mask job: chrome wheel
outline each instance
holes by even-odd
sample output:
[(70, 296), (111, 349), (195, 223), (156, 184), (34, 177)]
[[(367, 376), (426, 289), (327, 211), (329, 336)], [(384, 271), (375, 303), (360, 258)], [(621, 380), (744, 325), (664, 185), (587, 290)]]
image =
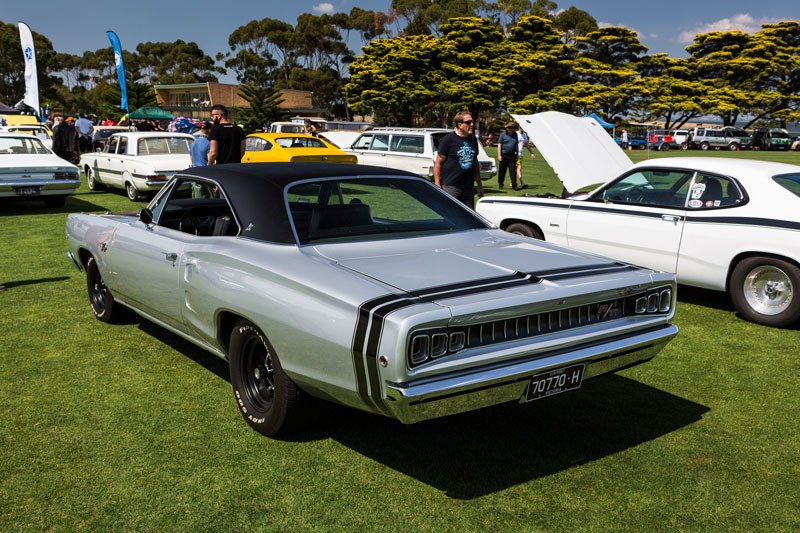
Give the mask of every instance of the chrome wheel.
[(762, 265), (750, 271), (744, 279), (743, 294), (749, 306), (756, 312), (770, 316), (779, 314), (789, 307), (793, 298), (793, 287), (789, 275), (778, 267), (770, 265)]

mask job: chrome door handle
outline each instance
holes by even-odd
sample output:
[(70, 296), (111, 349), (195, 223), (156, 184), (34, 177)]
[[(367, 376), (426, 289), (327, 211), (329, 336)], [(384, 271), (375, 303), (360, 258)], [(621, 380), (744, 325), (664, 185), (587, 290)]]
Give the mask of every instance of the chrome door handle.
[(661, 217), (664, 221), (677, 223), (681, 220), (681, 216), (675, 215), (662, 215)]
[(173, 263), (173, 264), (177, 261), (178, 257), (178, 253), (161, 252), (165, 255), (166, 260)]

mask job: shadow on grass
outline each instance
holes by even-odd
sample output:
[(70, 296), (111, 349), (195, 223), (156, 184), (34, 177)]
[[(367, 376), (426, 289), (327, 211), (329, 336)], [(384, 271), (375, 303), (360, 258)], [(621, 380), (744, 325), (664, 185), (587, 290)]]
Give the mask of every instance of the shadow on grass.
[(678, 288), (678, 296), (679, 306), (681, 302), (696, 305), (708, 307), (719, 310), (726, 311), (730, 311), (735, 310), (728, 294), (724, 292), (688, 286), (680, 284)]
[(0, 291), (7, 290), (22, 286), (33, 285), (43, 283), (48, 283), (64, 281), (71, 279), (65, 276), (61, 276), (59, 277), (44, 278), (38, 279), (23, 280), (8, 282), (3, 282), (0, 279)]
[(471, 499), (498, 492), (520, 484), (599, 459), (652, 440), (698, 421), (709, 408), (618, 375), (610, 375), (588, 381), (581, 390), (525, 405), (508, 404), (409, 426), (386, 419), (336, 407), (329, 408), (330, 414), (318, 428), (320, 438), (330, 437), (361, 454), (433, 487), (456, 499)]
[(110, 210), (102, 205), (96, 204), (92, 202), (92, 195), (99, 196), (98, 193), (79, 193), (68, 197), (64, 206), (55, 208), (46, 207), (41, 199), (31, 198), (20, 199), (12, 198), (4, 198), (0, 199), (0, 216), (12, 216), (34, 214), (55, 214), (62, 213), (64, 214), (86, 212), (105, 212)]
[[(320, 416), (308, 430), (286, 439), (298, 443), (333, 439), (356, 452), (431, 486), (456, 499), (473, 499), (605, 457), (652, 440), (698, 421), (708, 408), (622, 376), (614, 374), (587, 381), (580, 390), (524, 405), (513, 403), (407, 426), (393, 420), (324, 402), (320, 402)], [(173, 348), (218, 377), (230, 381), (228, 366), (223, 360), (145, 320), (139, 320), (141, 330)]]

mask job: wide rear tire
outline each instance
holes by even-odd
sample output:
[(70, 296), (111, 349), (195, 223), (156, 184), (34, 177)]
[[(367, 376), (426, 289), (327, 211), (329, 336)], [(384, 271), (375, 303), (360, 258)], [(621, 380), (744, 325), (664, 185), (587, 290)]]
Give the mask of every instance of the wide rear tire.
[(735, 307), (743, 317), (752, 322), (773, 327), (787, 327), (797, 322), (800, 318), (800, 297), (796, 294), (800, 288), (800, 268), (793, 264), (783, 260), (769, 257), (753, 257), (741, 261), (735, 268), (731, 277), (730, 286), (731, 297)]
[(247, 424), (256, 431), (267, 436), (274, 437), (284, 436), (305, 427), (312, 419), (312, 398), (302, 391), (284, 371), (275, 349), (264, 335), (254, 324), (242, 319), (235, 324), (231, 337), (229, 353), (231, 382), (237, 405)]

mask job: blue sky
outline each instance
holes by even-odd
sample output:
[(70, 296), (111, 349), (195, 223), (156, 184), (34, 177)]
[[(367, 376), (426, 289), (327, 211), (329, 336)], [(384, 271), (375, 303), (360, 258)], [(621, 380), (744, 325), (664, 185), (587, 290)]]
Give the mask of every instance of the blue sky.
[[(349, 12), (352, 7), (387, 11), (392, 0), (234, 0), (227, 2), (216, 0), (125, 0), (78, 0), (71, 2), (60, 0), (2, 0), (0, 19), (6, 23), (26, 22), (34, 32), (41, 33), (50, 39), (56, 51), (75, 54), (110, 46), (104, 31), (113, 29), (120, 38), (123, 48), (133, 50), (139, 42), (184, 40), (196, 42), (207, 55), (214, 57), (217, 52), (228, 52), (227, 38), (232, 31), (250, 21), (270, 17), (294, 23), (301, 13), (322, 13)], [(573, 5), (590, 13), (602, 25), (621, 25), (635, 30), (650, 53), (665, 52), (674, 57), (686, 57), (685, 49), (695, 34), (718, 30), (740, 29), (751, 33), (760, 29), (761, 24), (785, 20), (800, 20), (800, 0), (622, 0), (555, 0), (559, 8), (563, 9)], [(234, 81), (231, 76), (221, 81)]]

